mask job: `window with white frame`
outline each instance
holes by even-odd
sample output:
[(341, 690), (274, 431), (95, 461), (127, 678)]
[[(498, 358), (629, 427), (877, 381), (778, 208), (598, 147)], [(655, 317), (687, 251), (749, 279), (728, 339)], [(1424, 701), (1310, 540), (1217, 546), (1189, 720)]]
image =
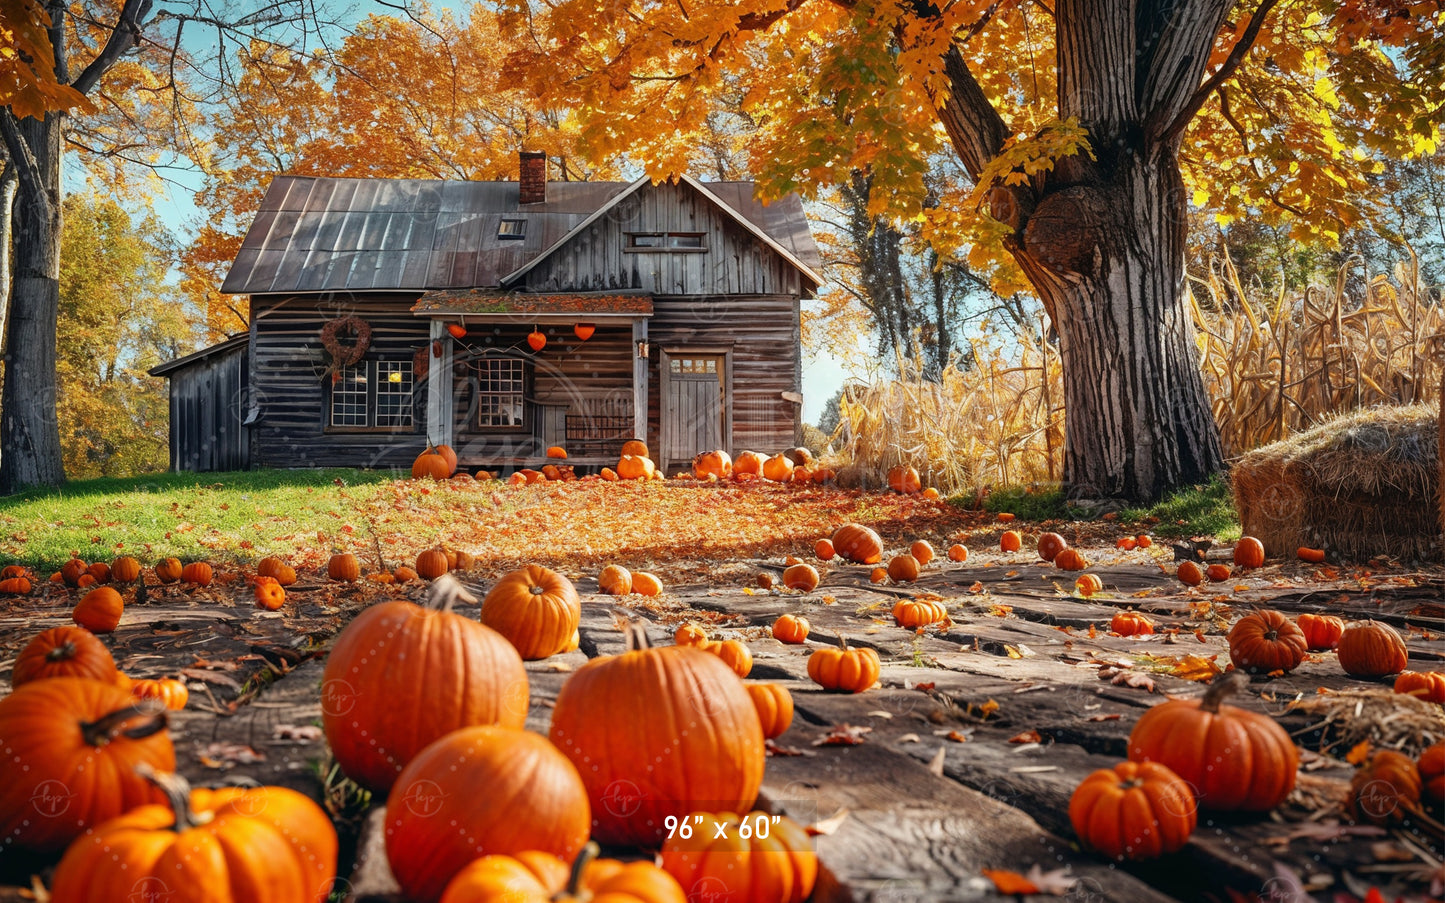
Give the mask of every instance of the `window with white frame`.
[(339, 429), (409, 429), (414, 425), (413, 408), (414, 375), (412, 362), (408, 360), (366, 360), (339, 372), (331, 387), (328, 427)]
[(664, 232), (635, 232), (627, 234), (627, 251), (699, 251), (706, 250), (705, 237), (704, 233)]
[(484, 429), (525, 429), (527, 371), (528, 365), (525, 360), (503, 357), (488, 357), (472, 362), (477, 384), (477, 427)]

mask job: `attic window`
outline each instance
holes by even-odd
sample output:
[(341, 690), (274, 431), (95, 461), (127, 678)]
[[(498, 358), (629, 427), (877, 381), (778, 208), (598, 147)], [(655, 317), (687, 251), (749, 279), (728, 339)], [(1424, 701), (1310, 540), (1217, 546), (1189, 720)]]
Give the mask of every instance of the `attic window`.
[(525, 233), (526, 221), (522, 219), (502, 219), (499, 225), (497, 236), (500, 239), (521, 239), (525, 237)]
[(704, 233), (665, 232), (654, 232), (640, 233), (628, 233), (627, 251), (701, 251), (706, 250)]

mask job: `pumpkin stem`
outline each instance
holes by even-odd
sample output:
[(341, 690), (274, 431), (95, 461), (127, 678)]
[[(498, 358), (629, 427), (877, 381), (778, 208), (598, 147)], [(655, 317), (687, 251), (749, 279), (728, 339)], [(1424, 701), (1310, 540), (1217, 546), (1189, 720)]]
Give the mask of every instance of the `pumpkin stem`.
[(1234, 670), (1226, 673), (1215, 680), (1207, 689), (1202, 699), (1200, 709), (1216, 715), (1227, 697), (1242, 690), (1249, 682), (1248, 676), (1240, 670)]
[(457, 600), (471, 604), (477, 604), (478, 600), (455, 578), (448, 574), (444, 574), (432, 581), (423, 599), (423, 607), (445, 613), (451, 613)]
[(850, 649), (846, 638), (841, 631), (835, 631), (835, 635), (838, 637), (841, 649), (846, 652)]
[(76, 653), (76, 647), (73, 641), (67, 640), (47, 653), (46, 660), (52, 662), (70, 659), (74, 657)]
[[(80, 727), (83, 740), (90, 746), (97, 747), (106, 745), (119, 736), (135, 740), (143, 739), (167, 728), (167, 714), (163, 705), (158, 706), (155, 700), (140, 700), (133, 704), (109, 713), (91, 722), (81, 722)], [(139, 717), (147, 717), (144, 722), (128, 729), (124, 728), (125, 723)]]
[(624, 636), (627, 652), (644, 650), (650, 648), (650, 642), (647, 636), (645, 627), (641, 619), (629, 619), (621, 627)]
[(210, 813), (196, 814), (190, 806), (191, 787), (186, 779), (179, 774), (158, 772), (147, 763), (141, 762), (134, 768), (135, 772), (157, 787), (165, 796), (175, 818), (169, 830), (180, 833), (211, 821), (213, 817)]
[(567, 884), (563, 890), (553, 895), (551, 899), (557, 901), (579, 899), (583, 875), (586, 869), (597, 857), (600, 853), (600, 847), (596, 842), (589, 840), (572, 864)]

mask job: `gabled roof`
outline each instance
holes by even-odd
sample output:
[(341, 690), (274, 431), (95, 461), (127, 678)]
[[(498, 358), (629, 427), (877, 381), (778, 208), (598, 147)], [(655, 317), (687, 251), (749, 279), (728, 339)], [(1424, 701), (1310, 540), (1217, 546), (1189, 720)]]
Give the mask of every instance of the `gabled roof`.
[[(585, 221), (614, 206), (623, 194), (638, 190), (645, 182), (547, 182), (545, 203), (520, 205), (518, 183), (388, 179), (350, 179), (278, 176), (271, 183), (220, 291), (241, 294), (443, 290), (498, 287), (556, 248)], [(822, 260), (811, 237), (799, 198), (791, 195), (766, 206), (754, 199), (751, 182), (704, 183), (685, 179), (739, 223), (815, 279)], [(497, 233), (503, 219), (524, 221), (522, 238), (504, 238)]]
[(147, 371), (150, 376), (163, 376), (212, 356), (243, 347), (248, 343), (249, 337), (248, 333), (243, 332), (229, 337), (222, 341), (187, 355), (160, 364)]
[(651, 316), (654, 309), (651, 295), (642, 294), (592, 293), (523, 293), (484, 289), (447, 289), (427, 292), (410, 308), (415, 315), (437, 318), (452, 316), (472, 317), (477, 319), (496, 318), (514, 320), (518, 315), (543, 317), (560, 316), (575, 319), (580, 316), (629, 318)]

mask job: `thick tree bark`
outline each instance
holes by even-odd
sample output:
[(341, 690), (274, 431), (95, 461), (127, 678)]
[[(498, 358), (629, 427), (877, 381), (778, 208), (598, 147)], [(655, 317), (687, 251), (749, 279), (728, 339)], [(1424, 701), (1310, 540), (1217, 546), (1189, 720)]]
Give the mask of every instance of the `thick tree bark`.
[(8, 494), (34, 485), (59, 485), (64, 477), (56, 409), (56, 323), (58, 314), (61, 208), (59, 192), (63, 113), (51, 113), (43, 120), (28, 118), (7, 124), (34, 160), (29, 173), (37, 179), (21, 177), (14, 219), (14, 275), (7, 332), (8, 340), (4, 359), (6, 377), (0, 402), (0, 493)]

